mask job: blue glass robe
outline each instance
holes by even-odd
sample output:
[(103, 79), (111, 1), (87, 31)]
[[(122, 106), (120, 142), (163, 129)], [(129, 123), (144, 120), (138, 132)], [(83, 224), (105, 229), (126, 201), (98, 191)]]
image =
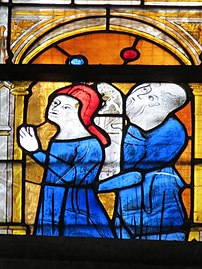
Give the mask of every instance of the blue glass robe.
[(114, 237), (109, 224), (109, 220), (106, 213), (95, 192), (95, 188), (94, 184), (101, 167), (103, 160), (103, 152), (99, 142), (94, 138), (86, 138), (88, 139), (66, 141), (56, 140), (51, 142), (47, 152), (40, 151), (33, 154), (33, 158), (45, 167), (45, 171), (39, 203), (34, 232), (35, 235), (40, 235), (57, 236), (61, 235), (66, 236), (91, 237)]
[[(125, 171), (125, 175), (128, 179), (128, 187), (125, 179), (124, 188), (118, 190), (117, 205), (114, 217), (114, 222), (118, 238), (152, 239), (173, 240), (185, 240), (185, 234), (183, 230), (183, 226), (185, 218), (185, 212), (181, 201), (180, 192), (184, 185), (184, 183), (175, 169), (174, 165), (183, 148), (186, 143), (186, 132), (182, 124), (174, 118), (169, 118), (160, 126), (147, 132), (140, 129), (133, 125), (129, 125), (124, 139), (123, 148), (123, 156), (122, 171)], [(99, 187), (99, 191), (107, 191), (115, 189), (119, 189), (112, 183), (116, 181), (116, 177), (101, 183)], [(141, 181), (139, 175), (133, 173), (137, 170), (142, 176)], [(119, 178), (124, 176), (119, 174)]]

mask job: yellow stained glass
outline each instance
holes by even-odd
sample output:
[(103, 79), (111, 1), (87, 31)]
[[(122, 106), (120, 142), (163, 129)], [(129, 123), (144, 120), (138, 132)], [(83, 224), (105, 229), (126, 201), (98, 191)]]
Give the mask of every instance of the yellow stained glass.
[(202, 4), (202, 2), (201, 1), (187, 0), (165, 0), (167, 1), (163, 0), (145, 0), (145, 5), (161, 5), (168, 6), (175, 5), (176, 7), (179, 6), (179, 7), (182, 6), (201, 6)]

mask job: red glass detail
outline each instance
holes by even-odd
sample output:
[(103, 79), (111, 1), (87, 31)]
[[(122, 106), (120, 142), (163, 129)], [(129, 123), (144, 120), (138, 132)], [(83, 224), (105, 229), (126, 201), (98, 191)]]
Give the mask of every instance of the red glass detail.
[(136, 59), (136, 58), (138, 55), (136, 51), (132, 49), (128, 49), (124, 51), (123, 54), (123, 58), (127, 60), (132, 60)]

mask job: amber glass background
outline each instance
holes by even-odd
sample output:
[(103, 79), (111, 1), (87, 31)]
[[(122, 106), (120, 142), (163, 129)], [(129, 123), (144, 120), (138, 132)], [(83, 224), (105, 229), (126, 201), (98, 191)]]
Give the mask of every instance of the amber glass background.
[[(135, 36), (118, 33), (95, 33), (93, 34), (89, 34), (83, 35), (69, 39), (58, 44), (62, 49), (72, 55), (82, 54), (87, 58), (89, 64), (123, 64), (123, 60), (120, 56), (121, 50), (125, 48), (131, 47), (135, 41)], [(128, 63), (129, 64), (162, 65), (179, 65), (179, 63), (171, 54), (160, 47), (156, 44), (154, 44), (146, 40), (140, 39), (136, 47), (140, 53), (140, 58), (135, 61)], [(65, 64), (67, 56), (55, 48), (50, 48), (45, 51), (32, 62), (35, 64)]]

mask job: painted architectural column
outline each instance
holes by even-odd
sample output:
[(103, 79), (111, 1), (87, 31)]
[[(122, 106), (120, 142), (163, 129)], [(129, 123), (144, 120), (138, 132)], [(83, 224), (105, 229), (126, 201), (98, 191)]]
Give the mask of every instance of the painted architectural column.
[(23, 122), (24, 108), (24, 96), (30, 93), (26, 90), (31, 82), (0, 82), (0, 157), (1, 155), (0, 169), (0, 234), (26, 234), (26, 228), (23, 224), (23, 214), (22, 199), (23, 195), (22, 178), (22, 153), (20, 148), (18, 147), (16, 133), (17, 127)]
[(23, 123), (24, 107), (24, 96), (30, 93), (26, 90), (31, 82), (16, 82), (12, 83), (8, 82), (0, 82), (0, 157), (1, 155), (0, 169), (0, 234), (4, 234), (8, 233), (15, 234), (26, 234), (26, 228), (23, 224), (23, 214), (22, 199), (23, 195), (22, 174), (22, 153), (20, 148), (18, 147), (17, 142), (16, 131), (18, 126)]
[(7, 27), (8, 9), (5, 7), (0, 7), (0, 64), (5, 64), (8, 55), (7, 50)]
[[(29, 94), (28, 88), (31, 82), (29, 81), (17, 81), (12, 83), (11, 94), (14, 98), (15, 115), (14, 118), (13, 129), (15, 130), (13, 140), (13, 147), (14, 151), (13, 156), (13, 194), (14, 200), (13, 198), (13, 203), (12, 222), (15, 223), (19, 223), (23, 222), (23, 216), (22, 197), (24, 196), (23, 192), (22, 173), (23, 173), (22, 168), (22, 162), (18, 162), (22, 160), (22, 151), (19, 147), (17, 143), (17, 128), (23, 123), (24, 107), (24, 97), (28, 94)], [(20, 227), (20, 229), (15, 230), (15, 233), (23, 233), (22, 229), (24, 228)]]
[[(12, 220), (12, 193), (13, 179), (12, 168), (13, 150), (12, 146), (13, 140), (13, 123), (14, 109), (13, 98), (10, 94), (11, 82), (0, 81), (0, 153), (1, 159), (0, 166), (0, 223), (10, 223)], [(1, 6), (0, 9), (0, 64), (5, 64), (7, 57), (7, 25), (8, 11), (7, 7)], [(4, 234), (8, 233), (7, 227), (0, 226), (0, 234)]]
[[(0, 82), (0, 154), (1, 158), (0, 167), (0, 223), (7, 223), (12, 221), (12, 187), (13, 179), (12, 168), (13, 150), (12, 146), (13, 142), (13, 135), (12, 137), (13, 130), (12, 125), (13, 127), (14, 104), (13, 106), (13, 96), (10, 96), (10, 91), (11, 83), (7, 82)], [(6, 233), (6, 230), (0, 228), (0, 233)]]

